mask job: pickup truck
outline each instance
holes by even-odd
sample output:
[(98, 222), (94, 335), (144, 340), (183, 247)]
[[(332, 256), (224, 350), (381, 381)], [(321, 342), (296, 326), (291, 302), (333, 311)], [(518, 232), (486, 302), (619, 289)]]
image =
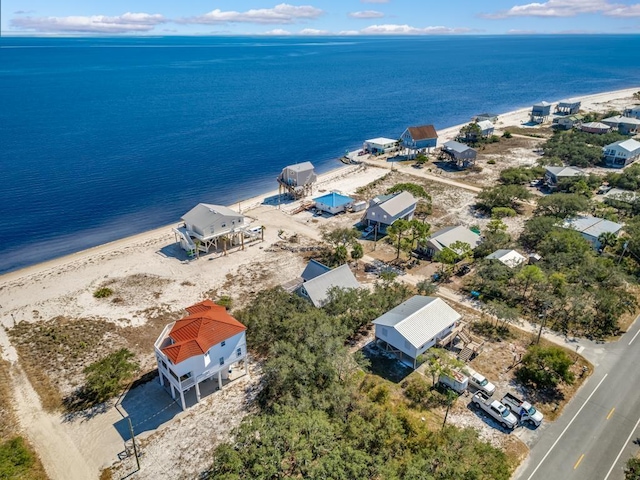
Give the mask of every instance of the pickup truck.
[(523, 422), (527, 421), (538, 427), (542, 422), (543, 418), (543, 414), (536, 409), (529, 403), (509, 393), (508, 393), (502, 398), (501, 402), (511, 410), (511, 412), (520, 417), (520, 421)]
[(469, 376), (469, 384), (475, 388), (485, 393), (489, 396), (492, 396), (495, 391), (496, 386), (492, 383), (481, 374), (469, 367), (464, 367)]
[(504, 405), (500, 402), (491, 398), (482, 391), (478, 391), (472, 398), (472, 403), (480, 408), (501, 424), (504, 428), (513, 429), (518, 425), (518, 418)]

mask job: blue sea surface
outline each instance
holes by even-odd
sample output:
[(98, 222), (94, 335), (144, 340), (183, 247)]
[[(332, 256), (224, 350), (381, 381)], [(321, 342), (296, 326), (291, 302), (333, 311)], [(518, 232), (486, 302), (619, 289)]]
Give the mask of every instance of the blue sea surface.
[(433, 122), (437, 129), (468, 121), (472, 115), (486, 111), (505, 112), (537, 102), (631, 87), (640, 83), (640, 36), (478, 36), (383, 38), (345, 37), (309, 38), (222, 37), (98, 38), (0, 38), (0, 272), (6, 272), (177, 221), (198, 202), (229, 204), (276, 188), (275, 177), (288, 164), (311, 160), (321, 172), (338, 166), (336, 159), (347, 150), (359, 147), (364, 139), (379, 136), (397, 138), (407, 126)]

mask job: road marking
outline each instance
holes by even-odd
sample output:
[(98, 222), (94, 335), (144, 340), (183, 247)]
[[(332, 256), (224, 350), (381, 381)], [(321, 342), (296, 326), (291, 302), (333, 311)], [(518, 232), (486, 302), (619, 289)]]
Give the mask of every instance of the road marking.
[(615, 466), (619, 459), (634, 433), (640, 424), (640, 417), (626, 440), (623, 445), (623, 446), (617, 456), (607, 474), (604, 478), (603, 480), (607, 480), (612, 472)]
[(639, 332), (637, 332), (629, 343), (628, 345), (631, 345), (636, 338), (640, 334), (640, 330), (637, 331)]
[(609, 420), (613, 414), (615, 410), (615, 406), (614, 409), (613, 407), (607, 416), (606, 419)]
[(577, 469), (583, 459), (585, 455), (586, 454), (582, 454), (576, 463), (573, 468), (575, 469), (573, 470)]
[(542, 459), (528, 478), (527, 480), (531, 480), (537, 471), (546, 459), (568, 429), (597, 390), (601, 385), (608, 375), (609, 374), (605, 374), (601, 380), (592, 392), (588, 397), (580, 408), (562, 432)]

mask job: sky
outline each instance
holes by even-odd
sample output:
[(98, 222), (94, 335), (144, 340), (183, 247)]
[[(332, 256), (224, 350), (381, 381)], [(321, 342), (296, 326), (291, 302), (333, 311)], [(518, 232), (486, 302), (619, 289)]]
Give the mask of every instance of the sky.
[(287, 4), (276, 0), (61, 0), (0, 0), (0, 34), (5, 35), (309, 35), (452, 35), (487, 34), (556, 34), (605, 33), (640, 34), (640, 0), (552, 0), (529, 3), (525, 0), (445, 0), (287, 0)]

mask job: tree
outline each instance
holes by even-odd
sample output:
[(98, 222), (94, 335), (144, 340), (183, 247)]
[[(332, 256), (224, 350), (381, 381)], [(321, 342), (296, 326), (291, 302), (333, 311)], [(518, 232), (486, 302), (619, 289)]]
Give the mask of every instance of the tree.
[(426, 242), (430, 230), (430, 226), (427, 222), (422, 222), (416, 219), (409, 220), (408, 234), (405, 238), (404, 247), (405, 252), (408, 254), (416, 248), (420, 244)]
[(504, 184), (509, 184), (524, 185), (534, 179), (540, 177), (545, 173), (538, 170), (540, 169), (531, 169), (523, 167), (511, 167), (505, 169), (500, 172), (500, 181)]
[(405, 191), (413, 195), (414, 197), (427, 199), (431, 202), (431, 197), (422, 186), (414, 183), (399, 183), (387, 189), (386, 194), (393, 194)]
[(533, 195), (524, 186), (518, 185), (499, 185), (491, 188), (484, 188), (477, 196), (478, 200), (477, 204), (478, 208), (489, 213), (496, 207), (506, 207), (511, 208), (517, 211), (519, 206), (519, 202), (530, 199)]
[(453, 369), (462, 368), (465, 364), (451, 356), (446, 350), (436, 347), (432, 347), (422, 355), (418, 357), (418, 362), (425, 361), (427, 362), (427, 370), (432, 376), (432, 381), (433, 385), (436, 385), (438, 376), (443, 375), (453, 375)]
[(547, 347), (539, 346), (531, 346), (523, 358), (521, 367), (515, 374), (523, 383), (533, 385), (538, 389), (555, 388), (561, 382), (572, 384), (574, 380), (574, 376), (570, 369), (573, 361), (564, 349), (554, 346)]
[(539, 199), (536, 211), (536, 215), (551, 216), (563, 219), (574, 216), (578, 213), (588, 210), (589, 206), (589, 201), (582, 195), (571, 193), (555, 193)]
[(416, 288), (419, 295), (428, 296), (434, 294), (437, 290), (437, 286), (431, 281), (426, 279), (421, 281), (416, 284)]
[(345, 245), (338, 245), (335, 249), (332, 258), (332, 263), (335, 265), (341, 265), (345, 264), (348, 260), (348, 251)]
[(516, 276), (516, 279), (523, 285), (522, 296), (526, 298), (527, 290), (528, 292), (529, 287), (537, 285), (545, 281), (545, 277), (544, 273), (538, 266), (534, 265), (525, 265)]
[(134, 360), (134, 354), (126, 348), (123, 348), (98, 361), (91, 364), (84, 369), (84, 373), (86, 377), (85, 390), (85, 398), (94, 404), (101, 403), (109, 399), (118, 394), (139, 367), (138, 363)]
[(541, 241), (553, 230), (557, 229), (558, 219), (551, 217), (533, 217), (526, 222), (524, 229), (519, 239), (520, 243), (525, 247), (532, 250), (536, 250)]
[(482, 131), (480, 127), (477, 123), (473, 122), (469, 124), (462, 127), (459, 134), (459, 139), (463, 141), (464, 143), (473, 144), (477, 143), (482, 137)]
[(387, 232), (392, 242), (392, 244), (396, 246), (397, 252), (396, 259), (399, 259), (402, 246), (402, 241), (404, 237), (407, 233), (411, 226), (409, 220), (399, 219), (394, 221), (392, 225), (387, 228)]
[(364, 250), (362, 244), (358, 242), (357, 242), (353, 244), (351, 252), (351, 258), (356, 262), (362, 258), (363, 258), (364, 254)]
[(616, 245), (618, 239), (615, 233), (611, 232), (603, 232), (598, 236), (598, 240), (600, 244), (603, 251), (608, 247)]
[[(631, 458), (627, 461), (624, 473), (625, 473), (625, 480), (640, 480), (640, 458)], [(640, 100), (640, 91), (634, 95)]]
[(332, 230), (324, 230), (321, 235), (323, 240), (328, 243), (333, 247), (344, 246), (352, 245), (361, 234), (356, 229), (348, 227), (342, 228), (336, 228)]

